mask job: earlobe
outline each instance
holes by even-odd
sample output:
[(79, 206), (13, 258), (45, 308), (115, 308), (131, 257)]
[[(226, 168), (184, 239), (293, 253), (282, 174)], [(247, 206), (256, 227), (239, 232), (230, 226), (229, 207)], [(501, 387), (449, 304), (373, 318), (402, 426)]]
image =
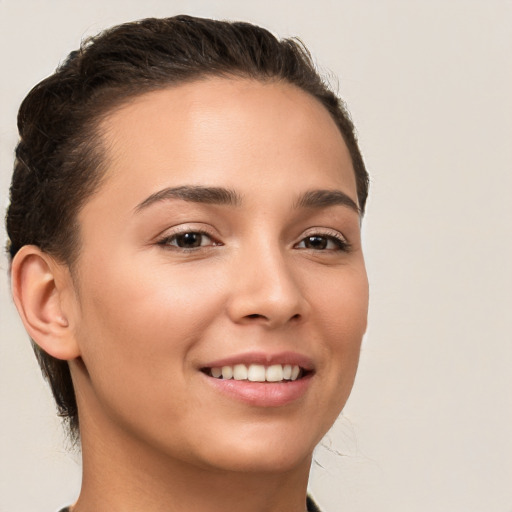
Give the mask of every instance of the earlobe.
[[(28, 245), (21, 248), (15, 256), (12, 263), (11, 274), (12, 292), (14, 301), (25, 327), (28, 333), (37, 345), (50, 355), (58, 359), (67, 360), (75, 359), (80, 353), (70, 322), (72, 311), (68, 304), (70, 288), (72, 284), (68, 269), (35, 246)], [(68, 297), (68, 302), (63, 298)]]

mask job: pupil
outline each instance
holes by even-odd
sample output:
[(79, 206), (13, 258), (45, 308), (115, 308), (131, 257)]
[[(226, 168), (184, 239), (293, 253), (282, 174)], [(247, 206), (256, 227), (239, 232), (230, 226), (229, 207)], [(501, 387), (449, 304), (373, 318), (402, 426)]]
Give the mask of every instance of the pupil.
[(184, 247), (188, 248), (195, 247), (199, 247), (201, 244), (201, 233), (187, 233), (180, 235), (177, 239), (177, 245), (180, 247)]
[(327, 241), (324, 237), (316, 236), (311, 236), (306, 239), (305, 244), (307, 248), (320, 249), (325, 249), (327, 246)]

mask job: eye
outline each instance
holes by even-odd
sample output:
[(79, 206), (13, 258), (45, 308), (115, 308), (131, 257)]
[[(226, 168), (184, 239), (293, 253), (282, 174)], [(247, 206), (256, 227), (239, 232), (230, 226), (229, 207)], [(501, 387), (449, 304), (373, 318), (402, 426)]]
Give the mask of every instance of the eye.
[(350, 245), (341, 235), (335, 234), (312, 234), (302, 239), (296, 246), (298, 249), (306, 249), (318, 251), (349, 251)]
[(206, 233), (198, 231), (188, 231), (186, 232), (177, 233), (166, 237), (159, 241), (159, 245), (174, 247), (181, 249), (194, 249), (207, 246), (219, 245)]

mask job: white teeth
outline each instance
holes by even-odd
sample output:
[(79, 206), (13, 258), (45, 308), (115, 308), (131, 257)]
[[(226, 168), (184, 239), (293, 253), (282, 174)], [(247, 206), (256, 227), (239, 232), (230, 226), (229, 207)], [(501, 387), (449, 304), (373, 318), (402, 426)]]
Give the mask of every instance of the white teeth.
[(243, 364), (237, 364), (233, 366), (214, 367), (210, 368), (210, 375), (215, 378), (220, 378), (226, 380), (234, 379), (235, 380), (247, 380), (253, 382), (269, 382), (294, 381), (298, 379), (301, 374), (301, 368), (297, 365), (283, 365), (277, 364), (266, 367), (264, 365), (254, 364), (247, 366)]
[(283, 380), (283, 369), (282, 365), (273, 365), (269, 367), (268, 367), (266, 371), (266, 380), (270, 382), (277, 382)]
[(248, 374), (246, 366), (242, 364), (238, 364), (233, 367), (233, 378), (236, 380), (247, 380)]
[(230, 366), (223, 366), (222, 369), (222, 378), (225, 379), (231, 379), (233, 376), (233, 368)]
[(218, 378), (221, 377), (222, 373), (222, 369), (220, 368), (212, 368), (211, 371), (211, 373), (214, 378)]
[(247, 376), (248, 380), (254, 382), (263, 382), (266, 380), (266, 376), (265, 367), (262, 365), (251, 364), (248, 369)]

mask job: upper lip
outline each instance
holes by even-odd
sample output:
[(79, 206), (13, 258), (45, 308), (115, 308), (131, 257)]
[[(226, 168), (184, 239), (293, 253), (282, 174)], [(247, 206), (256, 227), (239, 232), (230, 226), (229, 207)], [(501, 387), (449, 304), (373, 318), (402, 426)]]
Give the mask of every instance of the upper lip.
[(252, 352), (242, 353), (209, 362), (203, 365), (202, 368), (219, 368), (225, 366), (233, 366), (237, 364), (257, 364), (267, 366), (278, 364), (285, 365), (296, 365), (306, 370), (310, 371), (314, 370), (314, 365), (311, 359), (304, 355), (294, 352), (289, 351), (285, 352), (274, 353), (256, 352)]

